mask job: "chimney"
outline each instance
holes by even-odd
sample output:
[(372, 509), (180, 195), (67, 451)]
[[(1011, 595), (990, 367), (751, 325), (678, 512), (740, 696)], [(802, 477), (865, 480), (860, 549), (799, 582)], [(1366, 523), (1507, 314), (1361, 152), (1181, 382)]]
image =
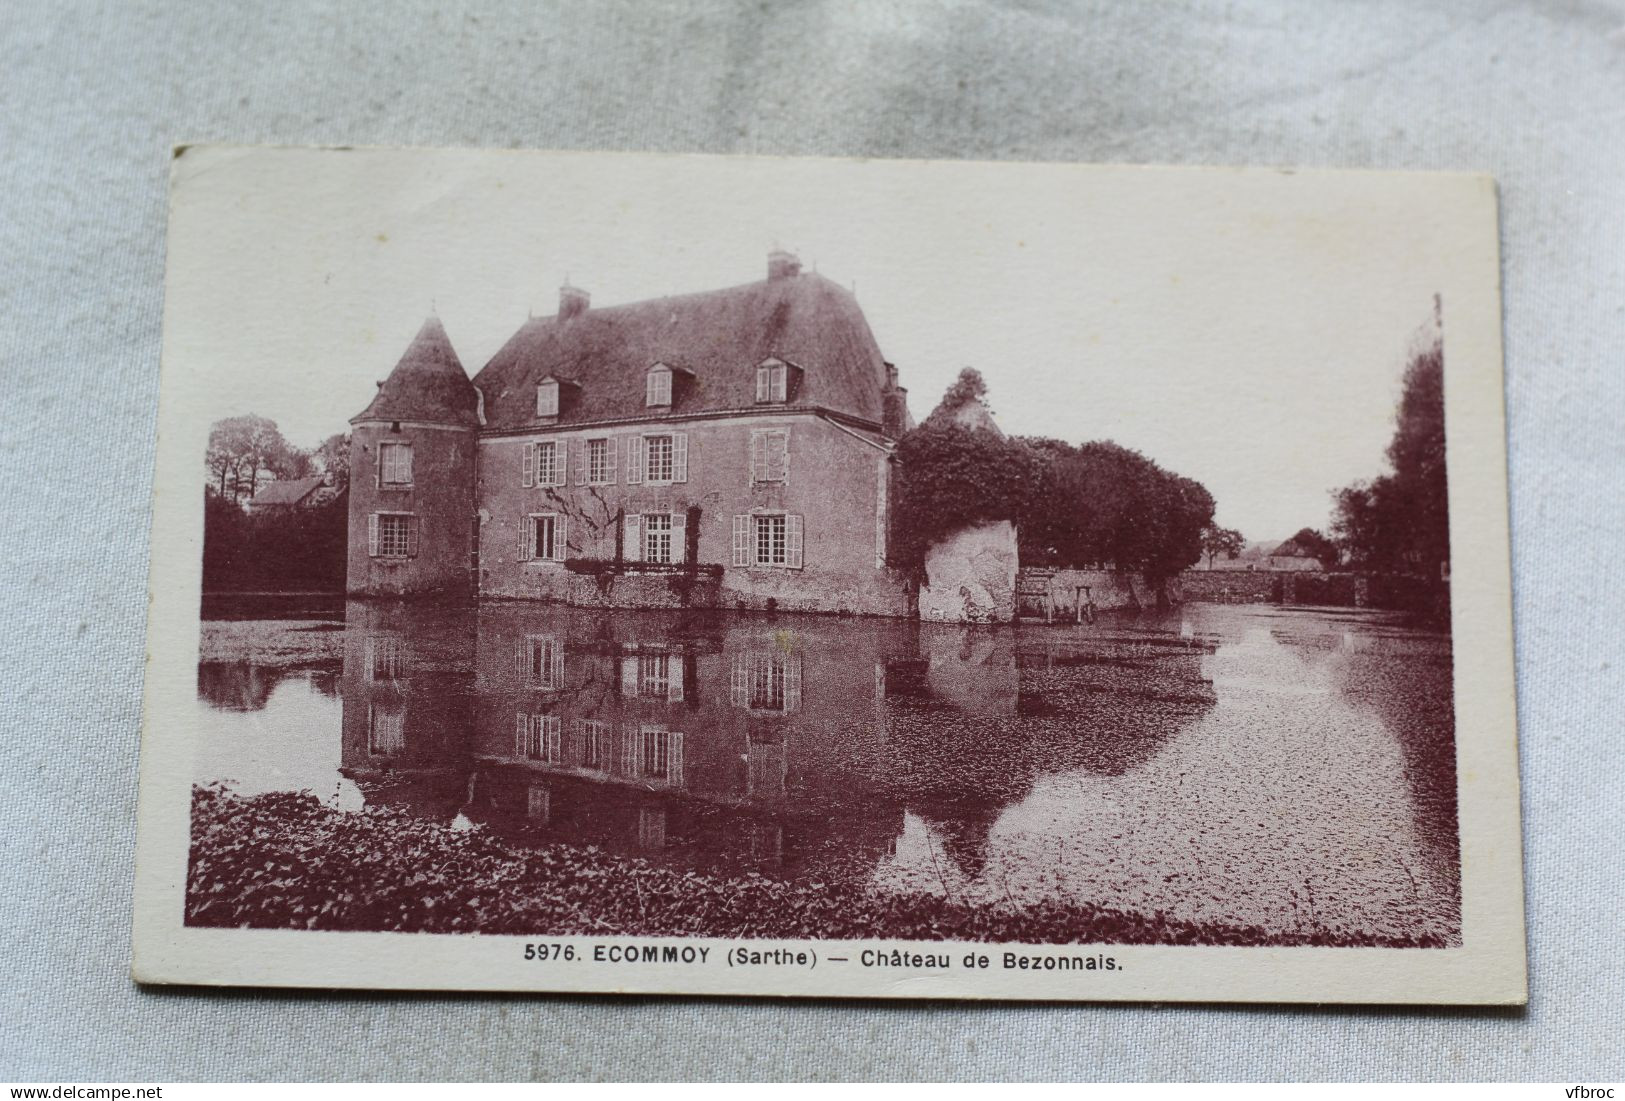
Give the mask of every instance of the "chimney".
[(773, 249), (768, 256), (768, 277), (769, 281), (794, 277), (800, 273), (801, 263), (796, 255), (782, 249)]
[(885, 365), (885, 385), (882, 392), (882, 433), (892, 439), (900, 438), (908, 429), (907, 390), (898, 385), (898, 368), (888, 361)]
[(562, 321), (570, 319), (586, 311), (590, 302), (590, 294), (586, 291), (571, 285), (567, 282), (560, 289), (558, 318)]

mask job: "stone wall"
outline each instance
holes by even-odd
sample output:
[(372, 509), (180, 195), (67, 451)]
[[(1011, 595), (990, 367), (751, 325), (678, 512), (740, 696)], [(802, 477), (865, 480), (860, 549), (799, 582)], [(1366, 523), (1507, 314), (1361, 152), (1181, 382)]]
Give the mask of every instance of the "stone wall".
[(1186, 601), (1224, 603), (1259, 603), (1343, 607), (1366, 607), (1435, 613), (1448, 609), (1448, 586), (1422, 578), (1348, 572), (1191, 570), (1182, 573), (1179, 580)]
[(1282, 598), (1282, 575), (1267, 571), (1229, 570), (1186, 570), (1179, 577), (1185, 601), (1191, 602), (1228, 603), (1279, 603)]
[(939, 622), (994, 623), (1009, 622), (1015, 618), (1018, 557), (1015, 527), (1008, 520), (972, 525), (933, 545), (927, 552), (925, 563), (926, 580), (919, 593), (919, 618)]

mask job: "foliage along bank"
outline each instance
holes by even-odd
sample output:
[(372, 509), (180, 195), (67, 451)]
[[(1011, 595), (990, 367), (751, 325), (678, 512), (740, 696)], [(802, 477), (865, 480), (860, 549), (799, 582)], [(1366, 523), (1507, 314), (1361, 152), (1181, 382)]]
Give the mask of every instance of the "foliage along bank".
[(1077, 445), (1046, 437), (1009, 437), (957, 414), (985, 396), (985, 385), (974, 370), (966, 369), (930, 418), (902, 438), (897, 449), (898, 470), (893, 545), (896, 565), (918, 567), (930, 545), (968, 525), (1005, 519), (1016, 523), (1022, 564), (1138, 571), (1155, 584), (1197, 563), (1203, 555), (1203, 535), (1213, 519), (1214, 498), (1199, 482), (1167, 471), (1143, 454), (1104, 440)]

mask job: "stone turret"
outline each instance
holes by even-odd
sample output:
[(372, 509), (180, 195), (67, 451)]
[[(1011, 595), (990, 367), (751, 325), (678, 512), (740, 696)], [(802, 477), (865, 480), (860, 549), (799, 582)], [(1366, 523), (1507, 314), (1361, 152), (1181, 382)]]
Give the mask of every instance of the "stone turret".
[(479, 398), (437, 317), (429, 317), (365, 410), (352, 419), (347, 591), (352, 595), (466, 595), (471, 592), (475, 485), (475, 431), (479, 423)]

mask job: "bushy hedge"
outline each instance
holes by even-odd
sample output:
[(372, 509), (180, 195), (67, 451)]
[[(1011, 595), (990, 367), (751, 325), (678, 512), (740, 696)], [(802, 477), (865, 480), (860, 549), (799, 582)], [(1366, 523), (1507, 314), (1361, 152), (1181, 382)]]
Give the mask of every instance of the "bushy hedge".
[(963, 427), (949, 422), (927, 423), (905, 435), (898, 445), (897, 493), (894, 511), (894, 554), (900, 565), (919, 565), (931, 544), (968, 525), (996, 520), (1016, 520), (1032, 508), (1032, 498), (1044, 484), (1043, 459), (1030, 448), (991, 432)]
[(1169, 577), (1201, 560), (1203, 530), (1213, 518), (1214, 500), (1201, 484), (1169, 472), (1139, 453), (1105, 441), (1076, 446), (1054, 439), (1002, 437), (995, 432), (961, 426), (948, 417), (934, 416), (899, 441), (893, 559), (898, 566), (919, 566), (931, 545), (969, 524), (1009, 519), (1018, 525), (1022, 563), (1082, 567), (1110, 566), (1143, 572), (1154, 581)]
[(206, 490), (203, 560), (203, 587), (206, 592), (291, 591), (340, 592), (345, 586), (348, 521), (347, 501), (341, 496), (317, 507), (279, 509), (261, 514), (248, 513), (229, 499)]

